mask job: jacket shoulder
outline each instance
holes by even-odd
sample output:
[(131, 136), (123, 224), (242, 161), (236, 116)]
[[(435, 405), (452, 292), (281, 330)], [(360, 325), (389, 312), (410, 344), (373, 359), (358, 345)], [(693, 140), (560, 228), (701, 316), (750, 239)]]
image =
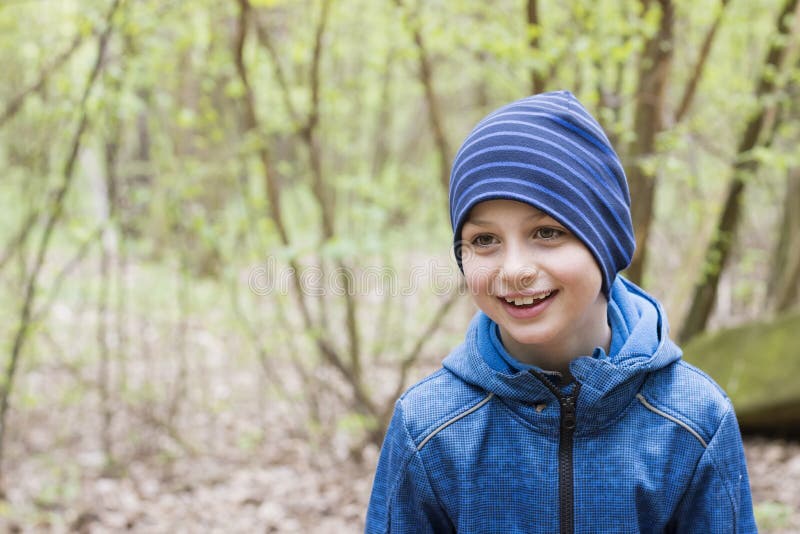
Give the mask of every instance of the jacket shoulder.
[(406, 428), (414, 444), (418, 447), (439, 428), (454, 421), (492, 396), (480, 388), (465, 382), (448, 370), (442, 368), (409, 388), (398, 400)]
[(682, 360), (679, 360), (650, 375), (641, 391), (642, 402), (652, 405), (649, 407), (659, 410), (683, 423), (702, 438), (705, 443), (709, 443), (725, 417), (733, 409), (730, 401), (721, 387), (706, 373)]

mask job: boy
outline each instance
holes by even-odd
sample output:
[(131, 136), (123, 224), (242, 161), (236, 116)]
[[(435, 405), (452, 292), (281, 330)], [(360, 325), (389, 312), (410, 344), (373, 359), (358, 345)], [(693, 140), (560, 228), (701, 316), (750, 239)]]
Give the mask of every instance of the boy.
[(722, 390), (706, 375), (680, 360), (681, 351), (669, 338), (666, 318), (658, 301), (616, 274), (629, 264), (634, 248), (627, 183), (619, 160), (600, 126), (569, 91), (537, 95), (510, 104), (485, 117), (468, 136), (455, 159), (450, 183), (450, 211), (457, 260), (479, 311), (470, 325), (464, 342), (445, 359), (442, 369), (412, 387), (398, 401), (382, 449), (367, 516), (366, 532), (378, 532), (680, 532), (719, 533), (756, 531), (741, 439), (732, 406)]

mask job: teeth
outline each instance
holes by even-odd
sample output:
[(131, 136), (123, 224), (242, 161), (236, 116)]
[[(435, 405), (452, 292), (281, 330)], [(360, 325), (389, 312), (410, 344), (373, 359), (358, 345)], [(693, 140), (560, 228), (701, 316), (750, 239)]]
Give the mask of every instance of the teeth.
[(517, 306), (533, 304), (535, 301), (539, 301), (549, 297), (552, 291), (547, 292), (536, 296), (537, 297), (529, 296), (514, 298), (505, 298), (506, 302), (515, 304)]

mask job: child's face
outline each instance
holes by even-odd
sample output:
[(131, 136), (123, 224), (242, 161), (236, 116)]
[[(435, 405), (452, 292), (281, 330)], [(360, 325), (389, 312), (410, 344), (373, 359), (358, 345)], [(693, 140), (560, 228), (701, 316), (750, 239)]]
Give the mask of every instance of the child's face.
[[(467, 285), (478, 307), (499, 325), (502, 339), (510, 353), (522, 361), (548, 368), (562, 368), (568, 361), (546, 361), (554, 357), (560, 359), (572, 351), (571, 358), (590, 353), (595, 346), (604, 344), (608, 339), (596, 339), (608, 333), (606, 313), (607, 300), (601, 292), (602, 276), (592, 255), (582, 242), (562, 225), (541, 211), (525, 203), (508, 200), (493, 200), (476, 204), (462, 230), (462, 263)], [(536, 355), (547, 355), (544, 362)]]

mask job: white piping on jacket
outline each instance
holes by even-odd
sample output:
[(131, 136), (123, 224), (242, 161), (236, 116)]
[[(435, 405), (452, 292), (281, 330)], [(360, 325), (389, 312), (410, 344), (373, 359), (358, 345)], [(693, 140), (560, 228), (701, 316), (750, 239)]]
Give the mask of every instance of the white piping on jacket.
[(494, 393), (489, 393), (488, 396), (474, 406), (445, 422), (435, 429), (417, 446), (417, 451), (421, 450), (427, 442), (431, 439), (438, 433), (450, 425), (476, 411), (491, 400), (494, 396)]
[(670, 415), (658, 409), (649, 403), (641, 393), (637, 393), (636, 397), (646, 408), (655, 413), (677, 424), (685, 429), (695, 437), (701, 444), (706, 449), (708, 446), (704, 439), (693, 429), (686, 423), (673, 416)]

